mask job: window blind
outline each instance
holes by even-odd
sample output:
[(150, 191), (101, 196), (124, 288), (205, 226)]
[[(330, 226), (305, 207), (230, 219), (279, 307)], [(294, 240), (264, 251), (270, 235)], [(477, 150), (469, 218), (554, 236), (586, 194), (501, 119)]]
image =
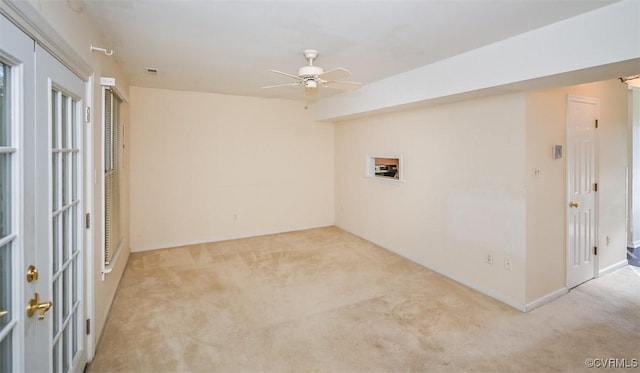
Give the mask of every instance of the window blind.
[(104, 148), (105, 152), (104, 156), (105, 166), (104, 182), (105, 198), (104, 215), (105, 233), (104, 264), (108, 266), (116, 255), (122, 240), (120, 208), (120, 142), (121, 128), (119, 115), (121, 101), (110, 88), (104, 86)]

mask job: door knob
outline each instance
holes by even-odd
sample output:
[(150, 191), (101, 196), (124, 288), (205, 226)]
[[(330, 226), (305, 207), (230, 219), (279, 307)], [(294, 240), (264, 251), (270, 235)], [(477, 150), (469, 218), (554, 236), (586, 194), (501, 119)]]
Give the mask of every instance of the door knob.
[(44, 320), (45, 314), (53, 305), (52, 301), (44, 302), (40, 303), (40, 298), (39, 293), (36, 292), (34, 298), (30, 299), (27, 308), (27, 313), (28, 317), (32, 317), (36, 311), (40, 311), (38, 318), (40, 320)]
[(572, 201), (569, 203), (569, 207), (571, 208), (575, 208), (579, 207), (579, 204), (576, 202)]

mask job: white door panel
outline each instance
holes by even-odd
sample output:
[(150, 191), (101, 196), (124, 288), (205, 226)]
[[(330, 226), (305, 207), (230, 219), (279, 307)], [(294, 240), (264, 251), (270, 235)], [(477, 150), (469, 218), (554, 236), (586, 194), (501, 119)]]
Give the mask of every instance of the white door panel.
[(595, 261), (594, 248), (596, 244), (596, 233), (597, 223), (595, 182), (596, 184), (596, 160), (597, 150), (595, 132), (595, 124), (598, 117), (598, 101), (594, 99), (583, 98), (570, 96), (568, 101), (567, 144), (567, 183), (568, 190), (567, 213), (567, 287), (572, 288), (595, 277)]
[[(68, 371), (82, 371), (87, 360), (84, 351), (84, 304), (82, 284), (83, 264), (83, 238), (82, 111), (85, 83), (72, 73), (5, 18), (0, 15), (0, 371), (33, 372)], [(29, 265), (37, 269), (37, 276), (26, 276)], [(27, 310), (31, 299), (35, 307), (31, 313)]]
[(43, 320), (37, 320), (38, 324), (45, 323), (47, 327), (38, 327), (33, 334), (27, 334), (27, 343), (37, 347), (47, 355), (46, 366), (33, 368), (43, 371), (82, 371), (85, 364), (83, 348), (84, 313), (82, 285), (83, 238), (82, 199), (82, 115), (84, 82), (44, 50), (36, 46), (36, 143), (36, 188), (35, 192), (36, 210), (36, 266), (42, 270), (37, 291), (42, 302), (50, 301), (54, 304)]
[(25, 166), (33, 163), (33, 135), (33, 96), (34, 76), (33, 41), (4, 17), (0, 15), (0, 58), (2, 74), (0, 89), (0, 247), (0, 371), (15, 372), (24, 371), (25, 351), (24, 337), (26, 293), (32, 290), (25, 281), (26, 271), (25, 262), (32, 260), (35, 254), (32, 230), (34, 224), (33, 215), (24, 212), (33, 210), (33, 199), (28, 197), (33, 190), (34, 168)]

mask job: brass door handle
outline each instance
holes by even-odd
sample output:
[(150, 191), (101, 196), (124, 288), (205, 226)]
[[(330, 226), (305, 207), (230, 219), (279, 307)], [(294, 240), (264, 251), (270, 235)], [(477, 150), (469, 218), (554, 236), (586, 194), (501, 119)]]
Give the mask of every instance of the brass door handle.
[(579, 206), (580, 205), (576, 202), (572, 201), (569, 203), (569, 207), (572, 208), (578, 208)]
[(0, 311), (0, 318), (6, 315), (7, 313), (8, 315), (8, 311)]
[(31, 282), (38, 279), (39, 276), (38, 271), (35, 266), (31, 265), (30, 265), (27, 270), (27, 274), (26, 277), (28, 282)]
[(36, 311), (40, 311), (38, 318), (40, 320), (44, 320), (45, 314), (53, 305), (52, 301), (44, 302), (40, 303), (40, 298), (39, 293), (36, 292), (34, 298), (30, 299), (27, 308), (27, 313), (28, 317), (32, 317)]

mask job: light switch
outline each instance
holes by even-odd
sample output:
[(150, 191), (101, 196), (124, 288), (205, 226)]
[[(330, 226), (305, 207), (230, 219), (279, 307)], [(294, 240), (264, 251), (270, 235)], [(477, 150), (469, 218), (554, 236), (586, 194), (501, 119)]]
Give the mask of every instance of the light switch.
[(552, 155), (553, 159), (558, 159), (562, 158), (562, 145), (554, 145), (552, 151), (553, 149)]

